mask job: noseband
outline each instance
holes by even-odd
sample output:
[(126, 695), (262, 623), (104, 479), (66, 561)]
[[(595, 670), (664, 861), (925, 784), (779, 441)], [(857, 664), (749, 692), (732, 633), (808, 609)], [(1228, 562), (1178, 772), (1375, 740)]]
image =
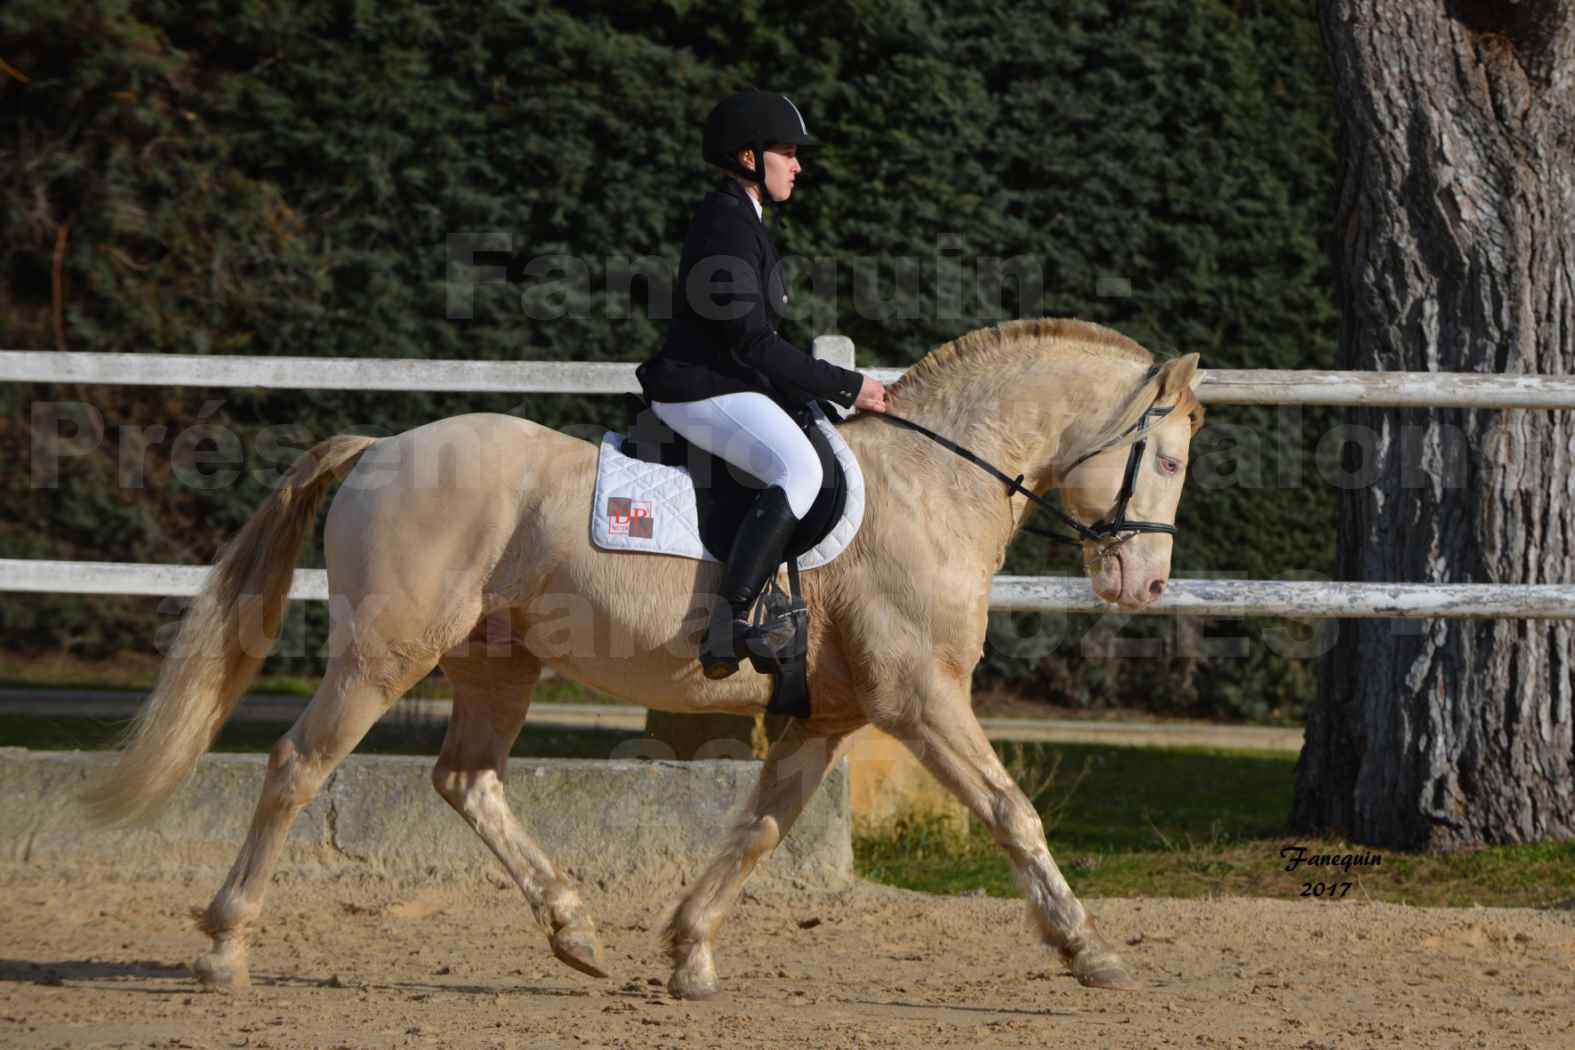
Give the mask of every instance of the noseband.
[[(1136, 475), (1146, 449), (1146, 433), (1151, 427), (1150, 418), (1164, 419), (1176, 406), (1160, 406), (1156, 404), (1147, 409), (1141, 418), (1114, 440), (1082, 455), (1071, 464), (1063, 474), (1063, 478), (1078, 466), (1099, 453), (1116, 446), (1136, 430), (1140, 435), (1131, 448), (1115, 507), (1109, 516), (1092, 524), (1084, 524), (1022, 485), (1024, 474), (1012, 478), (971, 451), (915, 422), (887, 413), (875, 413), (877, 417), (919, 433), (989, 473), (1007, 486), (1008, 495), (1021, 494), (1039, 508), (1046, 510), (1078, 534), (1074, 537), (1024, 524), (1023, 531), (1060, 543), (1074, 545), (1089, 542), (1100, 544), (1103, 553), (1123, 543), (1137, 533), (1160, 533), (1175, 536), (1177, 531), (1174, 525), (1126, 518), (1126, 511), (1135, 489)], [(1152, 378), (1156, 368), (1144, 381)]]

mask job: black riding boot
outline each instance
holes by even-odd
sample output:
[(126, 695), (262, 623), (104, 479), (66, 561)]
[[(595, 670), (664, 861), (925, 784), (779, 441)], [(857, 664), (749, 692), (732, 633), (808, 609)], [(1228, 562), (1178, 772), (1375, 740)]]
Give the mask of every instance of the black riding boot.
[(725, 679), (737, 671), (749, 627), (748, 616), (756, 597), (784, 560), (784, 551), (799, 523), (791, 510), (785, 491), (773, 485), (756, 497), (738, 531), (722, 576), (720, 591), (721, 604), (714, 608), (700, 657), (704, 674), (710, 679)]

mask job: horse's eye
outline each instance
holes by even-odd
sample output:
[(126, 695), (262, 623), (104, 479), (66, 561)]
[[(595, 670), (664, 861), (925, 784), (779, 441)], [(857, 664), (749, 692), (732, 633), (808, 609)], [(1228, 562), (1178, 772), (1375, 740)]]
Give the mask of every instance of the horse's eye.
[(1158, 457), (1159, 464), (1162, 471), (1168, 475), (1175, 475), (1182, 469), (1180, 461), (1172, 457), (1162, 455)]

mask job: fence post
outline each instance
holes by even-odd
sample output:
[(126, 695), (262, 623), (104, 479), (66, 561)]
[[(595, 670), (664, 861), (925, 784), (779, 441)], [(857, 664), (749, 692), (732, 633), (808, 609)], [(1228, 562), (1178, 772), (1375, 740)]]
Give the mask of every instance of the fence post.
[[(815, 337), (812, 344), (813, 356), (818, 360), (826, 361), (843, 368), (856, 369), (854, 342), (849, 337), (838, 335), (821, 335)], [(852, 410), (836, 406), (839, 414), (845, 419), (852, 414)]]
[(815, 358), (844, 368), (855, 369), (855, 346), (849, 337), (838, 335), (822, 335), (814, 337), (812, 351)]
[[(666, 743), (678, 760), (691, 760), (703, 749), (702, 757), (725, 757), (734, 750), (743, 755), (759, 749), (756, 738), (756, 718), (723, 714), (680, 714), (649, 710), (645, 728), (646, 737)], [(821, 335), (813, 339), (813, 356), (845, 368), (854, 368), (855, 350), (852, 340), (841, 335)], [(765, 720), (762, 732), (772, 742), (784, 732), (788, 723), (786, 718), (771, 717)]]

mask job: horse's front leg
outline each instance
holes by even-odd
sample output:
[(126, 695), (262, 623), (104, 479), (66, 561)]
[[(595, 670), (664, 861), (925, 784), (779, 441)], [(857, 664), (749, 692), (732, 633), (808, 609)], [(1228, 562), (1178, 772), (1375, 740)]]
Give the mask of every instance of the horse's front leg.
[(753, 868), (783, 840), (832, 765), (840, 755), (848, 735), (813, 736), (795, 721), (767, 753), (752, 799), (724, 847), (676, 909), (666, 927), (665, 938), (674, 968), (667, 988), (677, 998), (707, 1000), (720, 992), (711, 946), (716, 930), (734, 907)]
[(1004, 768), (973, 713), (966, 687), (936, 673), (920, 690), (918, 707), (903, 706), (904, 714), (897, 719), (876, 721), (880, 728), (902, 740), (935, 777), (965, 803), (1010, 858), (1016, 880), (1029, 902), (1030, 911), (1045, 943), (1057, 949), (1075, 977), (1085, 986), (1130, 990), (1138, 987), (1078, 901), (1051, 856), (1040, 817)]

